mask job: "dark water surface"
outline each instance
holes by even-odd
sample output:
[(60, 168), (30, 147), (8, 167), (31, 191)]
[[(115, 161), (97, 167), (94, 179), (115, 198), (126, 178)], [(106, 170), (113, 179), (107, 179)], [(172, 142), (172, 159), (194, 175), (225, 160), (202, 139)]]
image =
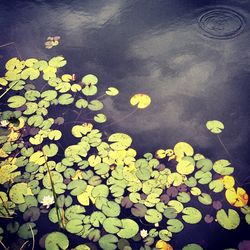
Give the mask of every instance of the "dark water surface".
[[(250, 174), (250, 139), (250, 110), (249, 106), (250, 88), (250, 25), (250, 1), (244, 0), (201, 0), (165, 0), (159, 1), (131, 0), (47, 1), (40, 0), (32, 1), (0, 1), (0, 45), (14, 41), (23, 59), (31, 57), (46, 59), (62, 54), (68, 62), (63, 72), (75, 73), (80, 79), (83, 75), (90, 73), (97, 75), (100, 80), (99, 86), (101, 90), (112, 84), (120, 90), (119, 98), (114, 99), (108, 98), (104, 100), (106, 114), (113, 121), (119, 121), (131, 111), (129, 100), (134, 93), (143, 92), (151, 96), (152, 104), (146, 109), (136, 113), (128, 119), (107, 128), (106, 133), (118, 131), (130, 134), (134, 139), (133, 147), (141, 154), (145, 152), (154, 152), (159, 148), (170, 148), (179, 141), (187, 141), (197, 150), (213, 160), (228, 157), (216, 137), (205, 128), (206, 120), (221, 120), (225, 125), (225, 129), (221, 135), (223, 141), (231, 155), (230, 160), (235, 168), (235, 175), (241, 186), (249, 190), (246, 179)], [(203, 222), (198, 225), (186, 226), (183, 232), (174, 236), (172, 243), (175, 249), (179, 249), (184, 245), (193, 241), (201, 244), (207, 249), (222, 249), (232, 247), (237, 248), (238, 243), (243, 240), (250, 240), (250, 231), (243, 220), (238, 230), (227, 231), (216, 225), (209, 225)], [(0, 48), (0, 59), (1, 67), (6, 60), (17, 55), (14, 45)], [(57, 35), (62, 36), (60, 45), (50, 50), (44, 49), (44, 43), (47, 37)], [(79, 243), (79, 238), (74, 239), (74, 243)]]

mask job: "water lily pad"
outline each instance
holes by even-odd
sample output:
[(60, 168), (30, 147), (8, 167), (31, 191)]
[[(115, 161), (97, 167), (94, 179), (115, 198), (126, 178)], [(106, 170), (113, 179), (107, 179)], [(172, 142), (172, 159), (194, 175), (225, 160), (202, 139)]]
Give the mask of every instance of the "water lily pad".
[(119, 216), (121, 208), (120, 210), (120, 208), (119, 204), (116, 204), (118, 203), (111, 201), (109, 201), (105, 204), (103, 204), (102, 209), (101, 207), (103, 213), (107, 216), (110, 217), (115, 217)]
[(57, 68), (65, 66), (67, 62), (64, 58), (65, 57), (59, 56), (55, 56), (57, 57), (52, 57), (54, 58), (50, 59), (48, 65), (49, 63), (49, 66)]
[(22, 106), (26, 103), (26, 99), (22, 96), (12, 96), (7, 100), (8, 102), (8, 106), (11, 108), (18, 108)]
[(38, 231), (36, 228), (35, 230), (36, 224), (32, 222), (27, 222), (29, 223), (26, 223), (20, 226), (18, 230), (18, 236), (23, 239), (28, 240), (26, 239), (30, 239), (32, 238), (32, 234), (31, 230), (32, 230), (34, 235), (36, 235)]
[(213, 168), (216, 173), (223, 175), (229, 175), (233, 173), (234, 172), (234, 168), (232, 167), (230, 162), (227, 160), (221, 159), (223, 160), (219, 160), (214, 163)]
[(87, 186), (87, 183), (83, 180), (76, 180), (72, 181), (69, 183), (67, 188), (69, 188), (67, 189), (72, 191), (70, 192), (72, 196), (73, 195), (75, 196), (79, 195), (84, 192)]
[(202, 193), (199, 197), (198, 195), (198, 199), (202, 204), (207, 205), (211, 205), (212, 203), (212, 199), (210, 195), (205, 193)]
[(66, 230), (71, 233), (76, 234), (82, 231), (84, 227), (83, 228), (83, 224), (82, 220), (78, 219), (71, 219), (66, 225)]
[(71, 104), (74, 100), (74, 99), (71, 94), (63, 94), (59, 96), (58, 100), (59, 104), (63, 105), (67, 105)]
[(178, 233), (182, 231), (184, 227), (183, 223), (180, 220), (176, 219), (169, 219), (167, 222), (167, 226), (168, 224), (167, 228), (170, 232), (174, 233)]
[(115, 236), (111, 234), (109, 234), (102, 236), (99, 240), (99, 244), (102, 249), (107, 250), (115, 250), (117, 247), (118, 238)]
[(98, 122), (99, 123), (103, 123), (107, 121), (107, 119), (106, 115), (99, 113), (100, 114), (96, 114), (94, 117), (94, 121)]
[(142, 109), (146, 108), (150, 105), (151, 101), (151, 100), (150, 96), (146, 95), (147, 94), (143, 94), (139, 93), (141, 94), (135, 94), (135, 95), (131, 97), (130, 102), (130, 103), (132, 106), (136, 106), (140, 109)]
[(98, 111), (102, 109), (103, 109), (103, 103), (98, 100), (94, 100), (90, 101), (88, 105), (88, 109), (94, 111)]
[(139, 228), (138, 224), (134, 221), (130, 219), (122, 219), (121, 222), (122, 225), (121, 228), (117, 234), (120, 238), (123, 238), (128, 239), (133, 237), (138, 233), (139, 229)]
[(25, 202), (25, 196), (30, 195), (32, 195), (31, 189), (29, 188), (27, 183), (18, 183), (14, 185), (13, 185), (10, 190), (9, 192), (9, 196), (12, 201), (17, 204), (21, 204)]
[(114, 133), (116, 134), (112, 134), (108, 139), (109, 142), (113, 142), (110, 145), (111, 148), (115, 150), (122, 150), (127, 148), (131, 145), (132, 141), (132, 139), (129, 135), (121, 133)]
[(110, 96), (114, 96), (118, 95), (119, 91), (117, 88), (113, 87), (109, 87), (108, 90), (107, 89), (105, 93)]
[(183, 247), (182, 250), (203, 250), (203, 248), (199, 245), (194, 243), (190, 243), (192, 244), (189, 244)]
[(97, 87), (93, 85), (89, 85), (91, 86), (86, 86), (82, 89), (82, 93), (87, 96), (92, 96), (96, 94), (97, 92)]
[(82, 99), (78, 99), (75, 104), (76, 107), (80, 109), (81, 108), (86, 108), (88, 105), (88, 101), (84, 99), (80, 98)]
[(64, 234), (60, 232), (53, 232), (49, 234), (48, 235), (45, 240), (45, 249), (48, 250), (64, 250), (68, 249), (69, 245), (69, 242), (68, 237)]
[(217, 134), (221, 133), (224, 128), (224, 124), (221, 122), (217, 120), (210, 120), (212, 121), (208, 121), (206, 124), (207, 129), (211, 131), (212, 133)]
[(219, 209), (221, 210), (217, 211), (216, 218), (219, 224), (224, 228), (228, 230), (236, 229), (239, 226), (240, 222), (240, 218), (238, 214), (235, 210), (231, 209), (228, 209), (228, 213), (223, 209)]
[(156, 223), (160, 222), (162, 219), (162, 214), (155, 209), (148, 209), (145, 215), (145, 219), (147, 222), (155, 224)]
[(187, 207), (183, 209), (182, 214), (183, 212), (182, 218), (185, 222), (191, 224), (195, 224), (199, 222), (202, 218), (202, 216), (201, 212), (197, 209), (192, 207)]

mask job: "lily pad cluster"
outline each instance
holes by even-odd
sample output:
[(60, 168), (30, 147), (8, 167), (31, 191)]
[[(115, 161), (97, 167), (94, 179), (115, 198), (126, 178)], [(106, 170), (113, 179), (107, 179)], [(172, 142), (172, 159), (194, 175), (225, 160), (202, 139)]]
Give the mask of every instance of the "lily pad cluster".
[[(33, 58), (23, 61), (14, 57), (6, 63), (6, 75), (0, 78), (0, 84), (9, 108), (1, 113), (0, 159), (0, 184), (4, 185), (4, 190), (0, 191), (0, 216), (8, 220), (6, 226), (0, 228), (0, 239), (7, 244), (8, 236), (16, 234), (23, 240), (34, 241), (40, 233), (38, 221), (45, 218), (49, 223), (57, 225), (58, 230), (50, 230), (49, 226), (38, 241), (41, 247), (50, 250), (73, 248), (77, 250), (84, 249), (133, 249), (134, 244), (140, 245), (140, 249), (172, 249), (171, 240), (176, 234), (184, 230), (186, 224), (197, 224), (203, 220), (207, 223), (219, 223), (224, 229), (231, 230), (237, 228), (240, 223), (240, 213), (244, 216), (247, 223), (250, 223), (250, 209), (248, 205), (248, 195), (244, 189), (237, 186), (233, 176), (234, 168), (227, 159), (219, 159), (214, 162), (202, 154), (195, 151), (191, 145), (185, 142), (179, 142), (171, 148), (157, 150), (154, 154), (147, 153), (140, 157), (132, 146), (133, 140), (128, 134), (118, 132), (107, 136), (99, 125), (108, 121), (103, 111), (104, 105), (101, 100), (105, 96), (115, 97), (119, 92), (116, 87), (109, 87), (101, 97), (95, 97), (98, 92), (98, 78), (92, 74), (84, 75), (79, 83), (74, 82), (71, 74), (60, 74), (60, 68), (66, 64), (66, 59), (60, 55), (47, 61)], [(139, 93), (130, 98), (131, 105), (143, 109), (150, 105), (151, 99), (148, 95)], [(53, 109), (67, 106), (71, 113), (77, 113), (74, 121), (67, 122), (67, 114), (53, 117)], [(218, 133), (224, 127), (214, 122), (206, 126), (213, 132)], [(79, 246), (72, 246), (69, 239), (72, 234), (79, 236)], [(70, 125), (67, 141), (75, 143), (62, 146), (65, 136), (65, 129)], [(204, 249), (195, 243), (191, 243), (182, 249)], [(198, 204), (211, 207), (209, 214), (205, 214), (204, 210)], [(45, 87), (39, 89), (35, 81), (43, 81)]]

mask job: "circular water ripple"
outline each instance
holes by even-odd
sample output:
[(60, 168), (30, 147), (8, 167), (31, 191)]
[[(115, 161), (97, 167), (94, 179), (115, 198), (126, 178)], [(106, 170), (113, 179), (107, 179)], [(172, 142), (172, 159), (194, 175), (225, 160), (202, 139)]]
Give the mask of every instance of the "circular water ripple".
[(216, 39), (229, 39), (234, 37), (240, 34), (244, 28), (245, 24), (245, 21), (243, 16), (237, 12), (231, 9), (219, 7), (220, 8), (217, 7), (206, 11), (202, 13), (198, 20), (199, 26), (205, 36)]

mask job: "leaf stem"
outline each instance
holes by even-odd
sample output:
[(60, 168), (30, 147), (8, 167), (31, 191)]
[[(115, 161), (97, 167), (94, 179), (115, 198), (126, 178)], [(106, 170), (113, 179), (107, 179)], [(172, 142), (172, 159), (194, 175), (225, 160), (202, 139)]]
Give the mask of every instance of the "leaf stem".
[(0, 100), (6, 93), (7, 95), (8, 91), (12, 89), (18, 82), (17, 80), (12, 86), (8, 88), (0, 95)]
[(30, 227), (30, 223), (29, 226), (31, 231), (32, 237), (32, 250), (36, 249), (35, 248), (35, 241), (34, 232), (31, 226)]
[(50, 180), (52, 189), (52, 192), (54, 197), (56, 210), (57, 212), (58, 221), (59, 227), (63, 227), (61, 228), (65, 229), (65, 225), (63, 217), (61, 214), (60, 209), (57, 202), (57, 196), (56, 194), (54, 185), (52, 177), (51, 172), (48, 165), (47, 160), (45, 157), (45, 154), (43, 150), (42, 150), (44, 155), (45, 161), (46, 159), (45, 163), (46, 167), (47, 167)]
[(220, 143), (225, 151), (229, 157), (230, 158), (232, 158), (232, 156), (223, 142), (218, 134), (217, 133), (217, 137)]
[(111, 126), (112, 125), (116, 124), (117, 123), (121, 123), (119, 122), (123, 121), (132, 115), (138, 110), (136, 109), (134, 110), (128, 114), (124, 116), (124, 117), (117, 121), (115, 121), (107, 125), (102, 127), (101, 129), (103, 129)]

